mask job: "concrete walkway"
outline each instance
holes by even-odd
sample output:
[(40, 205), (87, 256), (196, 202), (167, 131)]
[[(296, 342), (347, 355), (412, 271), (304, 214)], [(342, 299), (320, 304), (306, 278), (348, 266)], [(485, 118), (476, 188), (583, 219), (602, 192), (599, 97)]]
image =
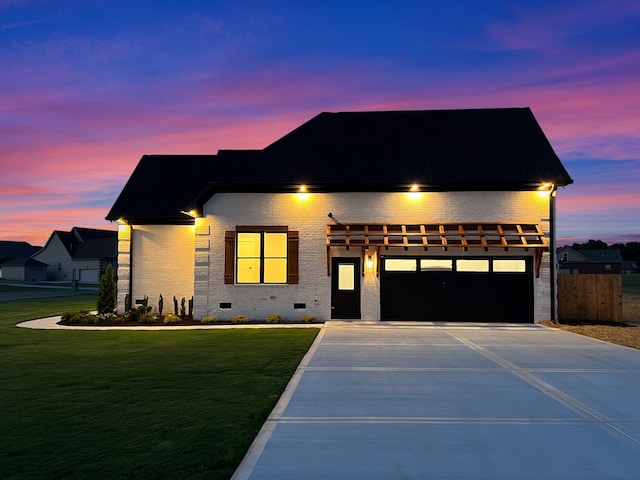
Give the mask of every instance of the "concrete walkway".
[(640, 351), (541, 326), (343, 322), (333, 321), (326, 323), (232, 480), (293, 479), (546, 479), (570, 480), (637, 479), (640, 475)]

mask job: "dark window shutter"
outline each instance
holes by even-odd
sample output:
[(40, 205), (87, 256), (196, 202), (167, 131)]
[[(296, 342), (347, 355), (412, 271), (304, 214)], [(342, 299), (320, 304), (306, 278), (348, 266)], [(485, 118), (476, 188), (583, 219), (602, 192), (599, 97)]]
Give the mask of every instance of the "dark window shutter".
[(298, 266), (299, 236), (298, 231), (288, 231), (288, 273), (287, 284), (298, 284), (299, 282)]
[(236, 231), (225, 231), (225, 254), (224, 277), (224, 284), (234, 284), (235, 251), (235, 247)]

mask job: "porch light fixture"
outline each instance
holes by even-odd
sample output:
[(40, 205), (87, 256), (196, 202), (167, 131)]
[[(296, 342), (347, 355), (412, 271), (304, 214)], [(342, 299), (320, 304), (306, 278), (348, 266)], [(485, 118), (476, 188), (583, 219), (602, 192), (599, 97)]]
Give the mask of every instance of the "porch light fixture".
[(305, 200), (309, 197), (309, 193), (306, 185), (302, 184), (301, 184), (298, 189), (296, 195), (299, 200)]
[(369, 272), (373, 272), (375, 265), (375, 257), (376, 253), (374, 249), (367, 249), (364, 253), (365, 259), (365, 263), (366, 271)]
[(181, 213), (182, 213), (193, 218), (197, 218), (200, 216), (196, 210), (192, 210), (188, 211), (181, 211)]
[(422, 192), (420, 190), (420, 186), (416, 183), (415, 183), (410, 186), (408, 194), (409, 198), (414, 199), (418, 199), (422, 196)]
[(538, 188), (538, 195), (541, 197), (546, 198), (553, 193), (555, 186), (553, 183), (547, 182), (543, 182)]
[(370, 254), (368, 254), (367, 257), (366, 265), (368, 270), (371, 271), (373, 268), (374, 263), (373, 260), (373, 256)]

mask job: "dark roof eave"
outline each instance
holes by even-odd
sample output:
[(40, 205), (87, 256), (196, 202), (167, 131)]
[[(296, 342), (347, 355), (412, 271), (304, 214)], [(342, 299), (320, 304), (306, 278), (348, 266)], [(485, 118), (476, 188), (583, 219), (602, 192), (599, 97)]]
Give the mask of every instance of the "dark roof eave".
[[(125, 217), (127, 216), (119, 217), (117, 220), (129, 225), (194, 225), (195, 219), (185, 214), (181, 214), (181, 216), (161, 217)], [(117, 219), (108, 219), (106, 220), (114, 221)]]
[[(206, 188), (185, 207), (185, 211), (195, 210), (200, 211), (205, 203), (216, 193), (300, 193), (300, 186), (305, 185), (307, 193), (358, 192), (408, 192), (414, 184), (409, 182), (400, 184), (396, 183), (372, 183), (356, 182), (334, 183), (256, 183), (224, 183), (210, 182)], [(425, 192), (462, 191), (531, 191), (538, 190), (543, 183), (539, 181), (523, 182), (453, 182), (418, 183), (419, 190)], [(571, 178), (555, 186), (565, 186), (574, 182)]]

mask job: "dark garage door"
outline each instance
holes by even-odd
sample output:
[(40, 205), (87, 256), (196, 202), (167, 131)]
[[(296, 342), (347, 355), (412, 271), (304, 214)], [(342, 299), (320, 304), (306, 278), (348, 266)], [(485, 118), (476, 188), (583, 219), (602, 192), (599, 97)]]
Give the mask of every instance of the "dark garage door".
[(484, 258), (440, 257), (398, 257), (382, 256), (381, 274), (381, 320), (450, 321), (528, 323), (533, 323), (532, 262), (530, 257), (488, 257)]

